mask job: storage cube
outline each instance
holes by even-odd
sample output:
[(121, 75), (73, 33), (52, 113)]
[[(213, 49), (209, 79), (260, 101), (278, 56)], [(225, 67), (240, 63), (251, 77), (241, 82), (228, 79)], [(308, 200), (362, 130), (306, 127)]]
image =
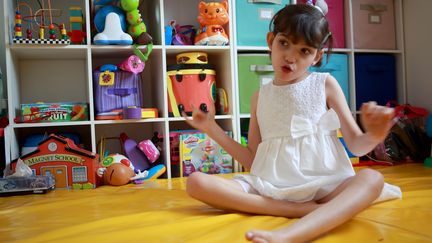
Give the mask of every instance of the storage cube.
[(321, 66), (319, 67), (311, 67), (310, 70), (317, 72), (329, 72), (332, 76), (336, 78), (344, 93), (347, 103), (349, 104), (349, 86), (348, 63), (348, 58), (347, 54), (339, 54), (335, 53), (330, 55), (329, 61), (327, 64), (327, 55), (324, 55)]
[(271, 60), (269, 54), (238, 54), (238, 75), (239, 91), (240, 113), (244, 113), (246, 114), (250, 113), (250, 101), (251, 97), (255, 91), (259, 90), (260, 86), (261, 85), (272, 81), (274, 77), (273, 72), (273, 68), (271, 64)]
[(267, 46), (266, 40), (266, 36), (269, 31), (269, 25), (270, 21), (276, 12), (282, 8), (287, 4), (289, 4), (290, 0), (271, 0), (265, 1), (243, 0), (236, 0), (236, 24), (237, 40), (237, 44), (241, 46)]
[(353, 23), (354, 43), (354, 48), (367, 49), (396, 49), (395, 30), (394, 9), (393, 0), (376, 0), (372, 1), (368, 0), (352, 0)]
[[(330, 30), (332, 33), (334, 39), (333, 46), (335, 48), (344, 48), (346, 47), (345, 42), (345, 36), (344, 13), (344, 1), (342, 0), (326, 0), (326, 2), (328, 6), (328, 12), (326, 15), (326, 17), (329, 23)], [(304, 4), (308, 1), (306, 0), (297, 0), (297, 3), (301, 3)]]
[(385, 105), (388, 101), (397, 99), (395, 60), (395, 56), (388, 54), (357, 54), (355, 58), (356, 96), (356, 106), (358, 110), (361, 107), (362, 103), (370, 101), (375, 101), (380, 105)]

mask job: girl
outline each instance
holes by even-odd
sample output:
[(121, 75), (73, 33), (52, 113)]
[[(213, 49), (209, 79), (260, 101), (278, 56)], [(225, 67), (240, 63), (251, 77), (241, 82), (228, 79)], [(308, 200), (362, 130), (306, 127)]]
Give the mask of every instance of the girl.
[(190, 196), (217, 208), (248, 213), (301, 218), (289, 227), (274, 231), (251, 231), (246, 233), (246, 239), (255, 242), (304, 242), (315, 238), (346, 222), (374, 202), (402, 197), (399, 188), (383, 182), (383, 176), (378, 172), (371, 169), (363, 169), (356, 174), (346, 153), (337, 136), (336, 131), (339, 127), (351, 152), (360, 156), (366, 154), (385, 138), (393, 124), (394, 111), (371, 102), (361, 105), (361, 121), (366, 132), (361, 131), (351, 114), (342, 91), (335, 78), (326, 73), (308, 73), (308, 67), (319, 64), (323, 55), (325, 45), (331, 50), (332, 36), (322, 10), (310, 5), (287, 5), (274, 16), (271, 23), (272, 28), (267, 37), (275, 77), (272, 83), (264, 85), (251, 99), (251, 114), (248, 138), (248, 147), (244, 147), (226, 135), (214, 120), (214, 106), (207, 114), (195, 108), (191, 118), (185, 119), (189, 124), (207, 134), (219, 144), (251, 173), (238, 175), (232, 180), (196, 172), (189, 176), (187, 183), (187, 192)]

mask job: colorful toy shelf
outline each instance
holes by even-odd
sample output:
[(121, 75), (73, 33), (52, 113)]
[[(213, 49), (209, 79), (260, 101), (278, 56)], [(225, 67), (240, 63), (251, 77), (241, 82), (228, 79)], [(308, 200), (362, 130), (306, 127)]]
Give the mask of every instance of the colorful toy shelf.
[[(252, 15), (244, 15), (248, 9), (242, 6), (246, 1), (228, 0), (229, 23), (222, 26), (229, 37), (229, 44), (222, 46), (166, 45), (165, 28), (173, 19), (180, 25), (194, 25), (197, 29), (199, 25), (197, 20), (199, 0), (141, 0), (138, 9), (146, 26), (146, 32), (152, 37), (153, 50), (145, 62), (145, 67), (141, 74), (143, 98), (143, 107), (158, 109), (158, 117), (146, 119), (106, 120), (98, 120), (96, 116), (95, 91), (93, 84), (94, 70), (105, 64), (118, 65), (134, 53), (134, 47), (130, 45), (94, 45), (95, 30), (92, 23), (96, 16), (95, 11), (110, 1), (92, 0), (51, 0), (51, 7), (48, 6), (48, 0), (44, 0), (44, 9), (52, 9), (52, 22), (58, 25), (64, 24), (66, 31), (70, 33), (67, 40), (59, 39), (61, 32), (57, 27), (56, 33), (57, 38), (49, 39), (49, 27), (50, 23), (49, 10), (45, 11), (44, 18), (47, 36), (38, 40), (38, 30), (34, 27), (32, 38), (26, 38), (27, 25), (22, 25), (22, 37), (14, 39), (15, 15), (17, 7), (16, 2), (26, 2), (34, 12), (30, 14), (25, 6), (20, 7), (22, 17), (33, 15), (37, 15), (36, 10), (41, 8), (36, 0), (24, 1), (5, 1), (1, 3), (5, 13), (6, 26), (5, 30), (6, 42), (6, 70), (2, 70), (8, 77), (7, 83), (9, 119), (12, 124), (5, 130), (7, 138), (5, 146), (8, 163), (20, 156), (20, 145), (25, 137), (35, 133), (50, 133), (74, 131), (81, 135), (85, 149), (98, 153), (98, 142), (105, 137), (114, 137), (124, 132), (137, 141), (150, 138), (155, 131), (168, 138), (170, 131), (190, 129), (183, 117), (171, 117), (169, 113), (167, 66), (176, 64), (176, 55), (186, 52), (205, 52), (208, 56), (208, 61), (214, 68), (216, 75), (216, 86), (226, 91), (229, 108), (227, 114), (217, 114), (216, 121), (227, 131), (231, 131), (234, 138), (240, 142), (245, 122), (250, 114), (241, 111), (241, 78), (239, 57), (243, 54), (254, 54), (267, 55), (268, 48), (259, 44), (239, 44), (240, 22), (246, 17), (252, 24), (255, 20)], [(354, 115), (357, 103), (356, 92), (357, 79), (356, 57), (360, 55), (390, 55), (395, 57), (396, 78), (395, 82), (397, 99), (403, 104), (405, 100), (405, 73), (401, 10), (403, 0), (393, 0), (396, 33), (394, 49), (359, 48), (354, 45), (354, 39), (357, 33), (354, 28), (356, 20), (353, 15), (353, 10), (361, 0), (348, 0), (334, 1), (328, 0), (329, 3), (340, 2), (344, 4), (344, 28), (345, 46), (336, 48), (335, 52), (346, 57), (347, 85), (346, 90), (349, 95), (349, 104)], [(41, 102), (47, 103), (66, 102), (76, 102), (88, 104), (88, 119), (81, 121), (22, 123), (13, 121), (19, 114), (21, 104)], [(161, 158), (167, 168), (166, 177), (172, 177), (169, 139), (165, 139), (161, 144), (163, 151)], [(119, 144), (114, 143), (105, 145), (107, 150), (120, 152)], [(137, 45), (138, 49), (145, 54), (147, 45)], [(281, 5), (274, 4), (276, 8), (281, 8), (286, 1), (282, 1)], [(241, 170), (236, 162), (233, 170)]]

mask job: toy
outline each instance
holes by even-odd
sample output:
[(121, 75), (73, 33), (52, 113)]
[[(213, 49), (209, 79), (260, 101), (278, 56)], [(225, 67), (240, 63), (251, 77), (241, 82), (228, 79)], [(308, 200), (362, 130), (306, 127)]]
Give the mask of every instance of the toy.
[(44, 103), (40, 103), (30, 104), (21, 104), (22, 117), (17, 117), (14, 122), (56, 122), (75, 121), (79, 121), (88, 120), (88, 111), (87, 104), (83, 103), (62, 102), (58, 103)]
[(108, 64), (96, 69), (93, 73), (93, 81), (94, 99), (96, 114), (104, 112), (112, 112), (113, 110), (120, 109), (131, 106), (142, 107), (143, 102), (142, 79), (141, 75), (119, 70), (116, 65)]
[[(34, 12), (34, 15), (32, 9), (29, 4), (25, 3), (18, 3), (15, 12), (14, 34), (13, 43), (20, 44), (69, 44), (70, 42), (66, 34), (66, 30), (64, 24), (58, 24), (53, 21), (53, 17), (59, 17), (61, 14), (61, 10), (57, 9), (53, 9), (51, 6), (51, 0), (47, 0), (47, 4), (48, 8), (45, 8), (45, 1), (39, 2), (41, 8)], [(21, 15), (21, 7), (24, 6), (28, 8), (30, 15), (25, 16)], [(34, 24), (38, 27), (39, 31), (39, 38), (37, 39), (33, 37)], [(24, 38), (22, 34), (23, 26), (23, 21), (27, 22), (26, 38)], [(45, 39), (45, 28), (48, 28), (49, 39)], [(57, 27), (61, 37), (62, 38), (57, 38), (56, 31)], [(49, 24), (45, 23), (48, 19)], [(47, 14), (49, 17), (45, 17)]]
[(41, 174), (36, 176), (11, 176), (4, 178), (0, 178), (0, 195), (11, 195), (33, 193), (45, 193), (52, 189), (54, 189), (55, 185), (55, 181), (53, 175), (42, 176)]
[(162, 175), (162, 174), (166, 172), (166, 167), (164, 166), (166, 165), (160, 164), (142, 172), (137, 173), (137, 175), (136, 176), (131, 178), (132, 182), (133, 180), (135, 184), (140, 184), (145, 180), (155, 179)]
[(130, 180), (135, 174), (133, 170), (129, 167), (121, 163), (113, 163), (107, 167), (103, 177), (104, 179), (104, 183), (107, 184), (115, 186), (119, 186), (123, 185), (128, 184)]
[(132, 37), (128, 34), (124, 32), (125, 26), (124, 14), (122, 10), (114, 6), (108, 5), (99, 10), (96, 14), (95, 19), (95, 26), (98, 32), (99, 32), (93, 39), (94, 44), (99, 45), (115, 44), (122, 45), (129, 45), (133, 43)]
[[(36, 150), (21, 157), (21, 160), (33, 170), (36, 175), (53, 175), (55, 178), (57, 188), (89, 189), (94, 188), (102, 183), (97, 175), (97, 170), (99, 167), (99, 155), (78, 147), (71, 139), (51, 134), (44, 140), (40, 142)], [(12, 163), (12, 169), (15, 170), (16, 165), (16, 161)]]
[[(180, 164), (181, 168), (180, 173), (181, 176), (188, 176), (195, 171), (199, 171), (210, 174), (229, 173), (233, 172), (233, 166), (232, 157), (222, 148), (205, 134), (201, 133), (195, 133), (191, 134), (180, 134)], [(231, 137), (231, 132), (225, 132)]]
[(166, 45), (193, 45), (195, 37), (196, 31), (195, 27), (192, 25), (180, 25), (175, 23), (177, 22), (173, 20), (171, 21), (170, 21), (169, 25), (165, 26), (165, 41)]
[(130, 160), (134, 166), (137, 172), (146, 170), (150, 168), (150, 163), (148, 159), (145, 155), (137, 146), (137, 145), (136, 141), (130, 138), (124, 133), (120, 134), (120, 138), (122, 142), (124, 151), (126, 155)]
[(81, 44), (85, 43), (84, 39), (85, 41), (86, 34), (83, 30), (84, 19), (81, 7), (70, 7), (69, 9), (70, 19), (69, 17), (70, 27), (70, 32), (67, 32), (67, 35), (70, 37), (70, 41), (74, 44)]
[(150, 163), (154, 163), (159, 157), (160, 156), (160, 152), (153, 143), (152, 141), (147, 139), (148, 140), (144, 140), (139, 143), (138, 143), (137, 147), (146, 155), (149, 160)]
[(208, 57), (207, 53), (203, 52), (184, 52), (186, 53), (181, 53), (176, 56), (176, 60), (177, 64), (208, 64)]
[(223, 26), (229, 22), (228, 10), (228, 2), (225, 0), (219, 3), (217, 2), (204, 3), (206, 2), (200, 2), (198, 7), (199, 11), (198, 21), (200, 24), (200, 28), (195, 38), (195, 45), (214, 45), (219, 46), (228, 45), (229, 41), (228, 35), (226, 33)]
[(169, 105), (168, 110), (170, 116), (179, 117), (183, 111), (190, 115), (192, 114), (193, 106), (197, 107), (203, 111), (207, 112), (210, 106), (214, 104), (216, 95), (215, 72), (212, 65), (207, 64), (207, 57), (206, 53), (197, 52), (183, 53), (177, 55), (177, 61), (183, 64), (168, 65), (167, 70), (167, 83), (168, 101)]
[(132, 55), (128, 57), (128, 58), (118, 65), (119, 68), (125, 71), (131, 72), (135, 74), (139, 74), (140, 73), (144, 70), (145, 66), (145, 64), (139, 57), (135, 55)]

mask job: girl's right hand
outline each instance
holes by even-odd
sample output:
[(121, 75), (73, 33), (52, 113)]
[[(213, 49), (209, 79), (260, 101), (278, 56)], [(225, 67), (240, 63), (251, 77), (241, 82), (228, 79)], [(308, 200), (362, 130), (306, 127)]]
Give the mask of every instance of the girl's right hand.
[(201, 110), (192, 105), (191, 105), (193, 109), (192, 118), (186, 116), (188, 115), (183, 111), (181, 115), (185, 118), (187, 123), (196, 129), (197, 129), (205, 133), (213, 126), (216, 125), (215, 120), (215, 109), (214, 104), (209, 105), (209, 110), (208, 112), (204, 112)]

